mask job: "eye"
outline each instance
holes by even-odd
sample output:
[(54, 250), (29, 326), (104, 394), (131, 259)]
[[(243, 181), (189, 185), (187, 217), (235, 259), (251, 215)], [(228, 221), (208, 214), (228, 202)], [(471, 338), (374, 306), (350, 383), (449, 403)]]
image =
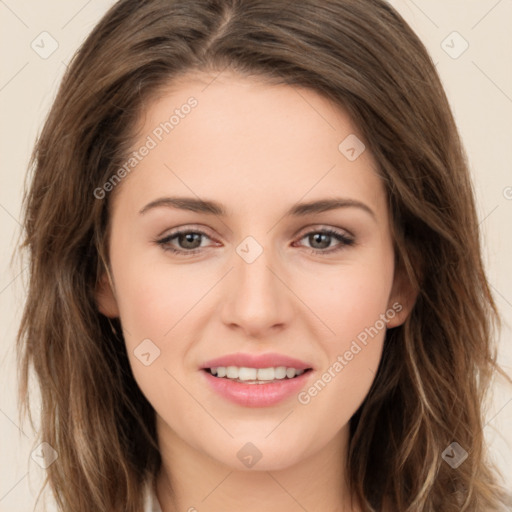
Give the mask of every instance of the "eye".
[[(194, 230), (179, 230), (172, 233), (161, 239), (156, 241), (165, 251), (169, 251), (176, 254), (182, 254), (187, 256), (201, 252), (201, 242), (204, 237), (210, 238), (207, 234), (202, 231)], [(180, 247), (175, 249), (171, 244), (174, 240)]]
[[(353, 245), (355, 241), (354, 238), (342, 232), (331, 229), (323, 229), (319, 230), (311, 231), (302, 236), (300, 240), (307, 239), (311, 246), (309, 252), (313, 254), (330, 254), (341, 250), (348, 246)], [(338, 241), (338, 245), (331, 247), (331, 242)]]

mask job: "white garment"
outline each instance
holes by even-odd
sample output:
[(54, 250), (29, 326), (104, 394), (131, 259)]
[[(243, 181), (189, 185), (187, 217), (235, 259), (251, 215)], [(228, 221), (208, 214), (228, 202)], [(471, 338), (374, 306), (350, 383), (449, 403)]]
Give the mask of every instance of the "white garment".
[(151, 484), (148, 483), (146, 487), (145, 493), (144, 506), (143, 512), (162, 512), (162, 510), (157, 497)]

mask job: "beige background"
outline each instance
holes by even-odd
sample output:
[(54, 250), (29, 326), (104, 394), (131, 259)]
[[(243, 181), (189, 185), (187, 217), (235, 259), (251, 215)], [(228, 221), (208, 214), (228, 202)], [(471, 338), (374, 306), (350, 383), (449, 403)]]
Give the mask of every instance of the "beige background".
[[(56, 91), (67, 62), (94, 25), (113, 2), (109, 0), (22, 0), (0, 0), (1, 69), (0, 74), (0, 143), (1, 165), (0, 210), (0, 323), (3, 327), (0, 337), (0, 511), (17, 512), (32, 510), (44, 471), (30, 458), (34, 435), (28, 425), (20, 425), (16, 402), (16, 380), (14, 341), (23, 299), (23, 268), (18, 265), (10, 266), (11, 254), (18, 235), (23, 179), (31, 148)], [(500, 360), (510, 373), (512, 366), (511, 324), (512, 316), (512, 246), (510, 222), (512, 218), (512, 40), (510, 25), (512, 18), (512, 0), (395, 0), (390, 2), (400, 11), (427, 46), (442, 78), (468, 153), (475, 184), (488, 273), (504, 322), (500, 348)], [(512, 488), (512, 389), (497, 382), (485, 429), (494, 458), (503, 470), (508, 486)], [(49, 57), (43, 53), (52, 50), (53, 38), (59, 46)]]

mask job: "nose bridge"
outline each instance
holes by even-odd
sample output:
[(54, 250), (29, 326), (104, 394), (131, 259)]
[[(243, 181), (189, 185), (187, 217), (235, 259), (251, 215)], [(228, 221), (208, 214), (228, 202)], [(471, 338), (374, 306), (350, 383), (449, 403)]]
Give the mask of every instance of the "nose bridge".
[(278, 277), (280, 267), (277, 256), (270, 247), (265, 247), (254, 237), (248, 235), (236, 248), (233, 257), (234, 270), (232, 274), (232, 284), (229, 288), (228, 296), (224, 304), (223, 319), (227, 324), (236, 324), (254, 335), (261, 331), (261, 333), (274, 326), (283, 324), (288, 322), (291, 311), (290, 298), (286, 287), (282, 281), (283, 277)]

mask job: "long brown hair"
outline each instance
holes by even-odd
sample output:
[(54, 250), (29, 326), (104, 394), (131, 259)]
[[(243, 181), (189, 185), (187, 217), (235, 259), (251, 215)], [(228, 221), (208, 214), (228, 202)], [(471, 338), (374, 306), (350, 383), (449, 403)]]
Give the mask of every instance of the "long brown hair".
[[(382, 510), (384, 504), (395, 512), (496, 511), (506, 498), (485, 452), (482, 405), (496, 365), (495, 328), (500, 323), (482, 264), (477, 218), (466, 158), (445, 93), (425, 47), (399, 14), (385, 0), (121, 0), (109, 10), (79, 49), (68, 69), (32, 155), (30, 181), (24, 196), (24, 247), (30, 254), (28, 297), (18, 335), (20, 370), (20, 401), (31, 418), (27, 383), (33, 368), (41, 389), (40, 438), (58, 451), (58, 460), (47, 468), (47, 480), (62, 512), (103, 511), (141, 512), (143, 483), (157, 474), (161, 463), (156, 437), (154, 411), (133, 380), (118, 320), (112, 324), (98, 312), (94, 292), (101, 274), (108, 268), (107, 237), (110, 196), (99, 200), (93, 192), (107, 182), (124, 162), (138, 121), (149, 101), (180, 76), (193, 71), (220, 72), (225, 69), (277, 83), (311, 88), (347, 110), (361, 131), (376, 161), (389, 198), (397, 263), (420, 294), (406, 323), (387, 332), (382, 361), (369, 394), (351, 421), (348, 471), (351, 487), (367, 511)], [(443, 450), (455, 441), (468, 452), (468, 459), (455, 470), (442, 459)]]

